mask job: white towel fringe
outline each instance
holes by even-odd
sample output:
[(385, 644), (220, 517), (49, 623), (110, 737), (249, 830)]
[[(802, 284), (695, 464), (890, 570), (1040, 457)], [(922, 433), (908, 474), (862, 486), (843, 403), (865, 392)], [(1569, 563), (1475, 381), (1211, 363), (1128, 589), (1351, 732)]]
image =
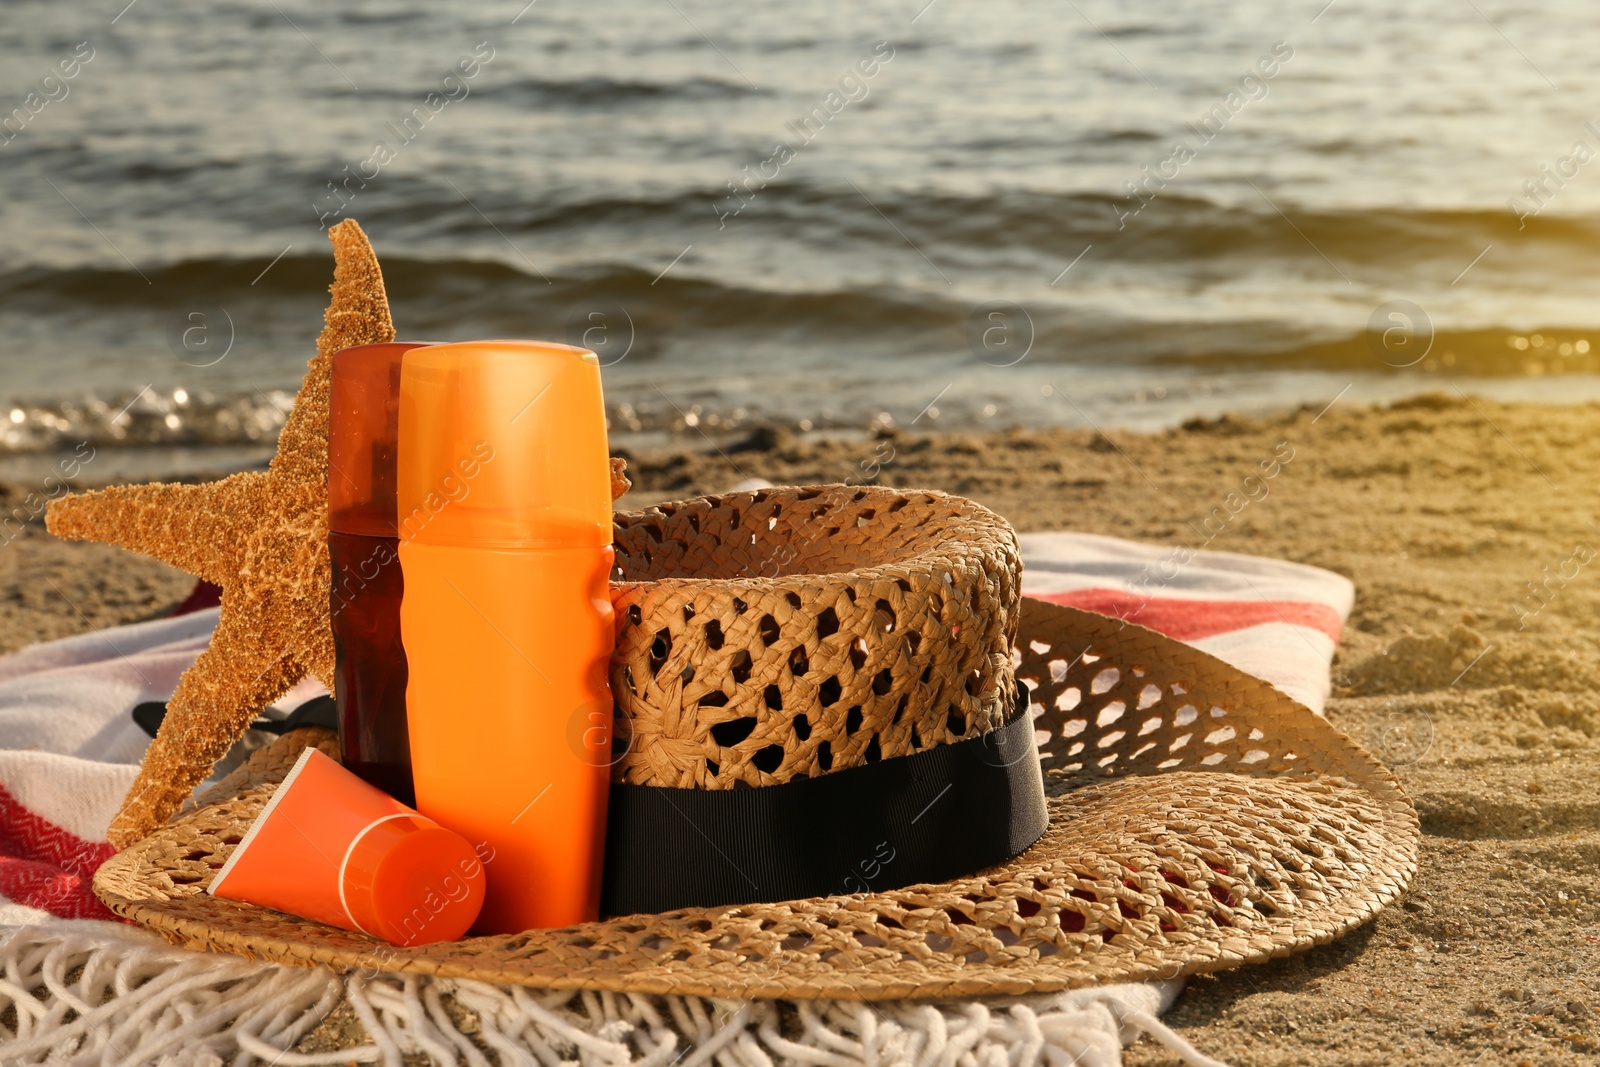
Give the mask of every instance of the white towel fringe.
[[(7, 1067), (49, 1064), (53, 1067), (310, 1067), (357, 1062), (399, 1067), (424, 1059), (445, 1067), (628, 1067), (1118, 1067), (1125, 1044), (1146, 1033), (1192, 1067), (1226, 1067), (1197, 1050), (1158, 1019), (1182, 988), (1179, 981), (1102, 987), (1044, 996), (944, 1002), (913, 1001), (872, 1005), (849, 1001), (739, 1002), (688, 997), (557, 991), (404, 975), (352, 976), (175, 949), (150, 933), (119, 924), (79, 921), (0, 930), (0, 1063)], [(342, 1000), (349, 1003), (372, 1043), (320, 1054), (289, 1051)], [(463, 1010), (451, 1015), (444, 997)]]

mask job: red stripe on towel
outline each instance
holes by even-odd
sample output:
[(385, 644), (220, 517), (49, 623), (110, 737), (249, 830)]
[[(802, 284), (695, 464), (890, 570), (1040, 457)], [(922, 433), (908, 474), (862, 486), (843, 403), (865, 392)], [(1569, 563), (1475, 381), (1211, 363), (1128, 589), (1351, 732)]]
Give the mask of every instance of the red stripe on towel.
[(1267, 623), (1278, 622), (1318, 630), (1337, 643), (1342, 629), (1342, 619), (1336, 611), (1325, 604), (1301, 601), (1184, 599), (1180, 598), (1148, 598), (1123, 591), (1100, 588), (1051, 593), (1029, 594), (1043, 600), (1126, 620), (1159, 632), (1178, 640), (1191, 641)]
[(200, 578), (185, 599), (172, 609), (170, 616), (180, 616), (219, 606), (222, 592), (221, 588)]
[(97, 868), (117, 850), (107, 842), (88, 842), (29, 811), (0, 784), (0, 895), (18, 904), (38, 908), (62, 918), (117, 919), (92, 893), (91, 880)]

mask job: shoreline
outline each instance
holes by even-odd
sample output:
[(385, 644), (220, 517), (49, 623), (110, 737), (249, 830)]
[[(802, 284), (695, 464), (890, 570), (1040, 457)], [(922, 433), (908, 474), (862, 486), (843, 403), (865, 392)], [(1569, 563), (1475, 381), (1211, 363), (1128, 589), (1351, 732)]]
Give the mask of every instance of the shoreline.
[[(1600, 669), (1600, 562), (1582, 562), (1578, 544), (1600, 548), (1600, 502), (1591, 503), (1600, 457), (1594, 406), (1508, 404), (1434, 393), (1377, 409), (1352, 402), (1259, 418), (1224, 415), (1153, 433), (1056, 429), (922, 435), (893, 430), (862, 440), (824, 440), (769, 429), (718, 451), (671, 447), (630, 456), (634, 489), (617, 503), (620, 510), (727, 488), (748, 477), (799, 485), (875, 473), (878, 483), (941, 489), (975, 498), (1025, 530), (1074, 529), (1182, 547), (1276, 556), (1335, 570), (1356, 583), (1356, 603), (1336, 656), (1329, 721), (1390, 762), (1417, 806), (1424, 832), (1420, 871), (1407, 894), (1374, 921), (1337, 942), (1285, 960), (1194, 979), (1166, 1019), (1203, 1052), (1235, 1065), (1426, 1063), (1585, 1063), (1600, 1052), (1600, 796), (1600, 699), (1592, 684)], [(35, 522), (0, 550), (2, 649), (159, 614), (189, 592), (191, 578), (104, 545), (57, 542)], [(301, 1048), (347, 1047), (337, 1011)], [(1145, 1041), (1125, 1052), (1130, 1065), (1166, 1067), (1177, 1059)], [(11, 506), (18, 488), (4, 485), (0, 503)]]
[[(634, 374), (608, 380), (607, 420), (613, 451), (627, 455), (737, 449), (755, 434), (786, 433), (802, 443), (869, 440), (883, 430), (949, 436), (1081, 430), (1154, 434), (1224, 417), (1272, 420), (1303, 410), (1318, 413), (1331, 406), (1392, 406), (1437, 393), (1484, 402), (1559, 407), (1600, 405), (1600, 371), (1463, 376), (1423, 370), (1295, 368), (1269, 372), (1231, 365), (1206, 368), (1155, 363), (1116, 367), (1023, 362), (1009, 367), (975, 367), (970, 358), (951, 365), (900, 367), (900, 379), (849, 375), (819, 386), (815, 374), (772, 378), (758, 403), (739, 387), (710, 389), (668, 379), (659, 384)], [(292, 400), (292, 391), (217, 396), (174, 385), (100, 397), (0, 403), (0, 483), (39, 483), (84, 452), (93, 452), (79, 482), (84, 487), (126, 481), (187, 480), (265, 466)], [(767, 410), (768, 396), (782, 398), (782, 410)]]

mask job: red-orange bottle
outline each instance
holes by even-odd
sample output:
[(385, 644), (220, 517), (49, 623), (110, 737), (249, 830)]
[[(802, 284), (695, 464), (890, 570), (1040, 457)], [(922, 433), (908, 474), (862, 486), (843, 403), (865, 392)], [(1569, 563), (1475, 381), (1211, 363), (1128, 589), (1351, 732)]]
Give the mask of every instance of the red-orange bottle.
[(335, 353), (332, 362), (329, 428), (329, 546), (332, 563), (331, 616), (336, 653), (335, 684), (341, 760), (345, 768), (409, 806), (414, 803), (405, 702), (407, 664), (400, 633), (400, 605), (404, 586), (399, 563), (396, 500), (396, 447), (401, 356), (420, 343), (395, 342), (351, 347)]
[(409, 671), (407, 710), (418, 811), (469, 838), (486, 862), (487, 895), (475, 931), (498, 934), (598, 919), (612, 708), (607, 671), (614, 638), (609, 582), (613, 559), (608, 456), (598, 360), (592, 352), (563, 345), (522, 341), (489, 341), (421, 347), (404, 354), (401, 372), (398, 458), (399, 554), (405, 582), (401, 624)]
[(463, 837), (437, 825), (361, 780), (314, 747), (306, 748), (206, 890), (214, 896), (252, 903), (408, 946), (459, 939), (478, 915), (483, 898), (485, 879), (481, 860)]

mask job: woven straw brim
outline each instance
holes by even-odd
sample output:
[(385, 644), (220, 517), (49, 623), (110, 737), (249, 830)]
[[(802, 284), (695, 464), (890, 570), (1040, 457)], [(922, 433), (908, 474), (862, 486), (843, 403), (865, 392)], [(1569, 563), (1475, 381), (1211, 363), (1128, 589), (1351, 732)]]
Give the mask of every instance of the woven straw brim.
[(1372, 917), (1401, 892), (1415, 871), (1420, 825), (1393, 776), (1348, 738), (1273, 688), (1193, 648), (1137, 626), (1033, 600), (1023, 600), (1016, 673), (1031, 686), (1052, 817), (1046, 836), (1014, 861), (953, 882), (858, 895), (631, 916), (582, 926), (400, 949), (354, 934), (203, 893), (308, 738), (336, 752), (329, 733), (299, 732), (258, 753), (199, 808), (105, 863), (94, 888), (111, 909), (185, 945), (283, 962), (422, 973), (535, 986), (725, 997), (882, 999), (1039, 993), (1098, 983), (1176, 977), (1265, 960), (1330, 941)]

